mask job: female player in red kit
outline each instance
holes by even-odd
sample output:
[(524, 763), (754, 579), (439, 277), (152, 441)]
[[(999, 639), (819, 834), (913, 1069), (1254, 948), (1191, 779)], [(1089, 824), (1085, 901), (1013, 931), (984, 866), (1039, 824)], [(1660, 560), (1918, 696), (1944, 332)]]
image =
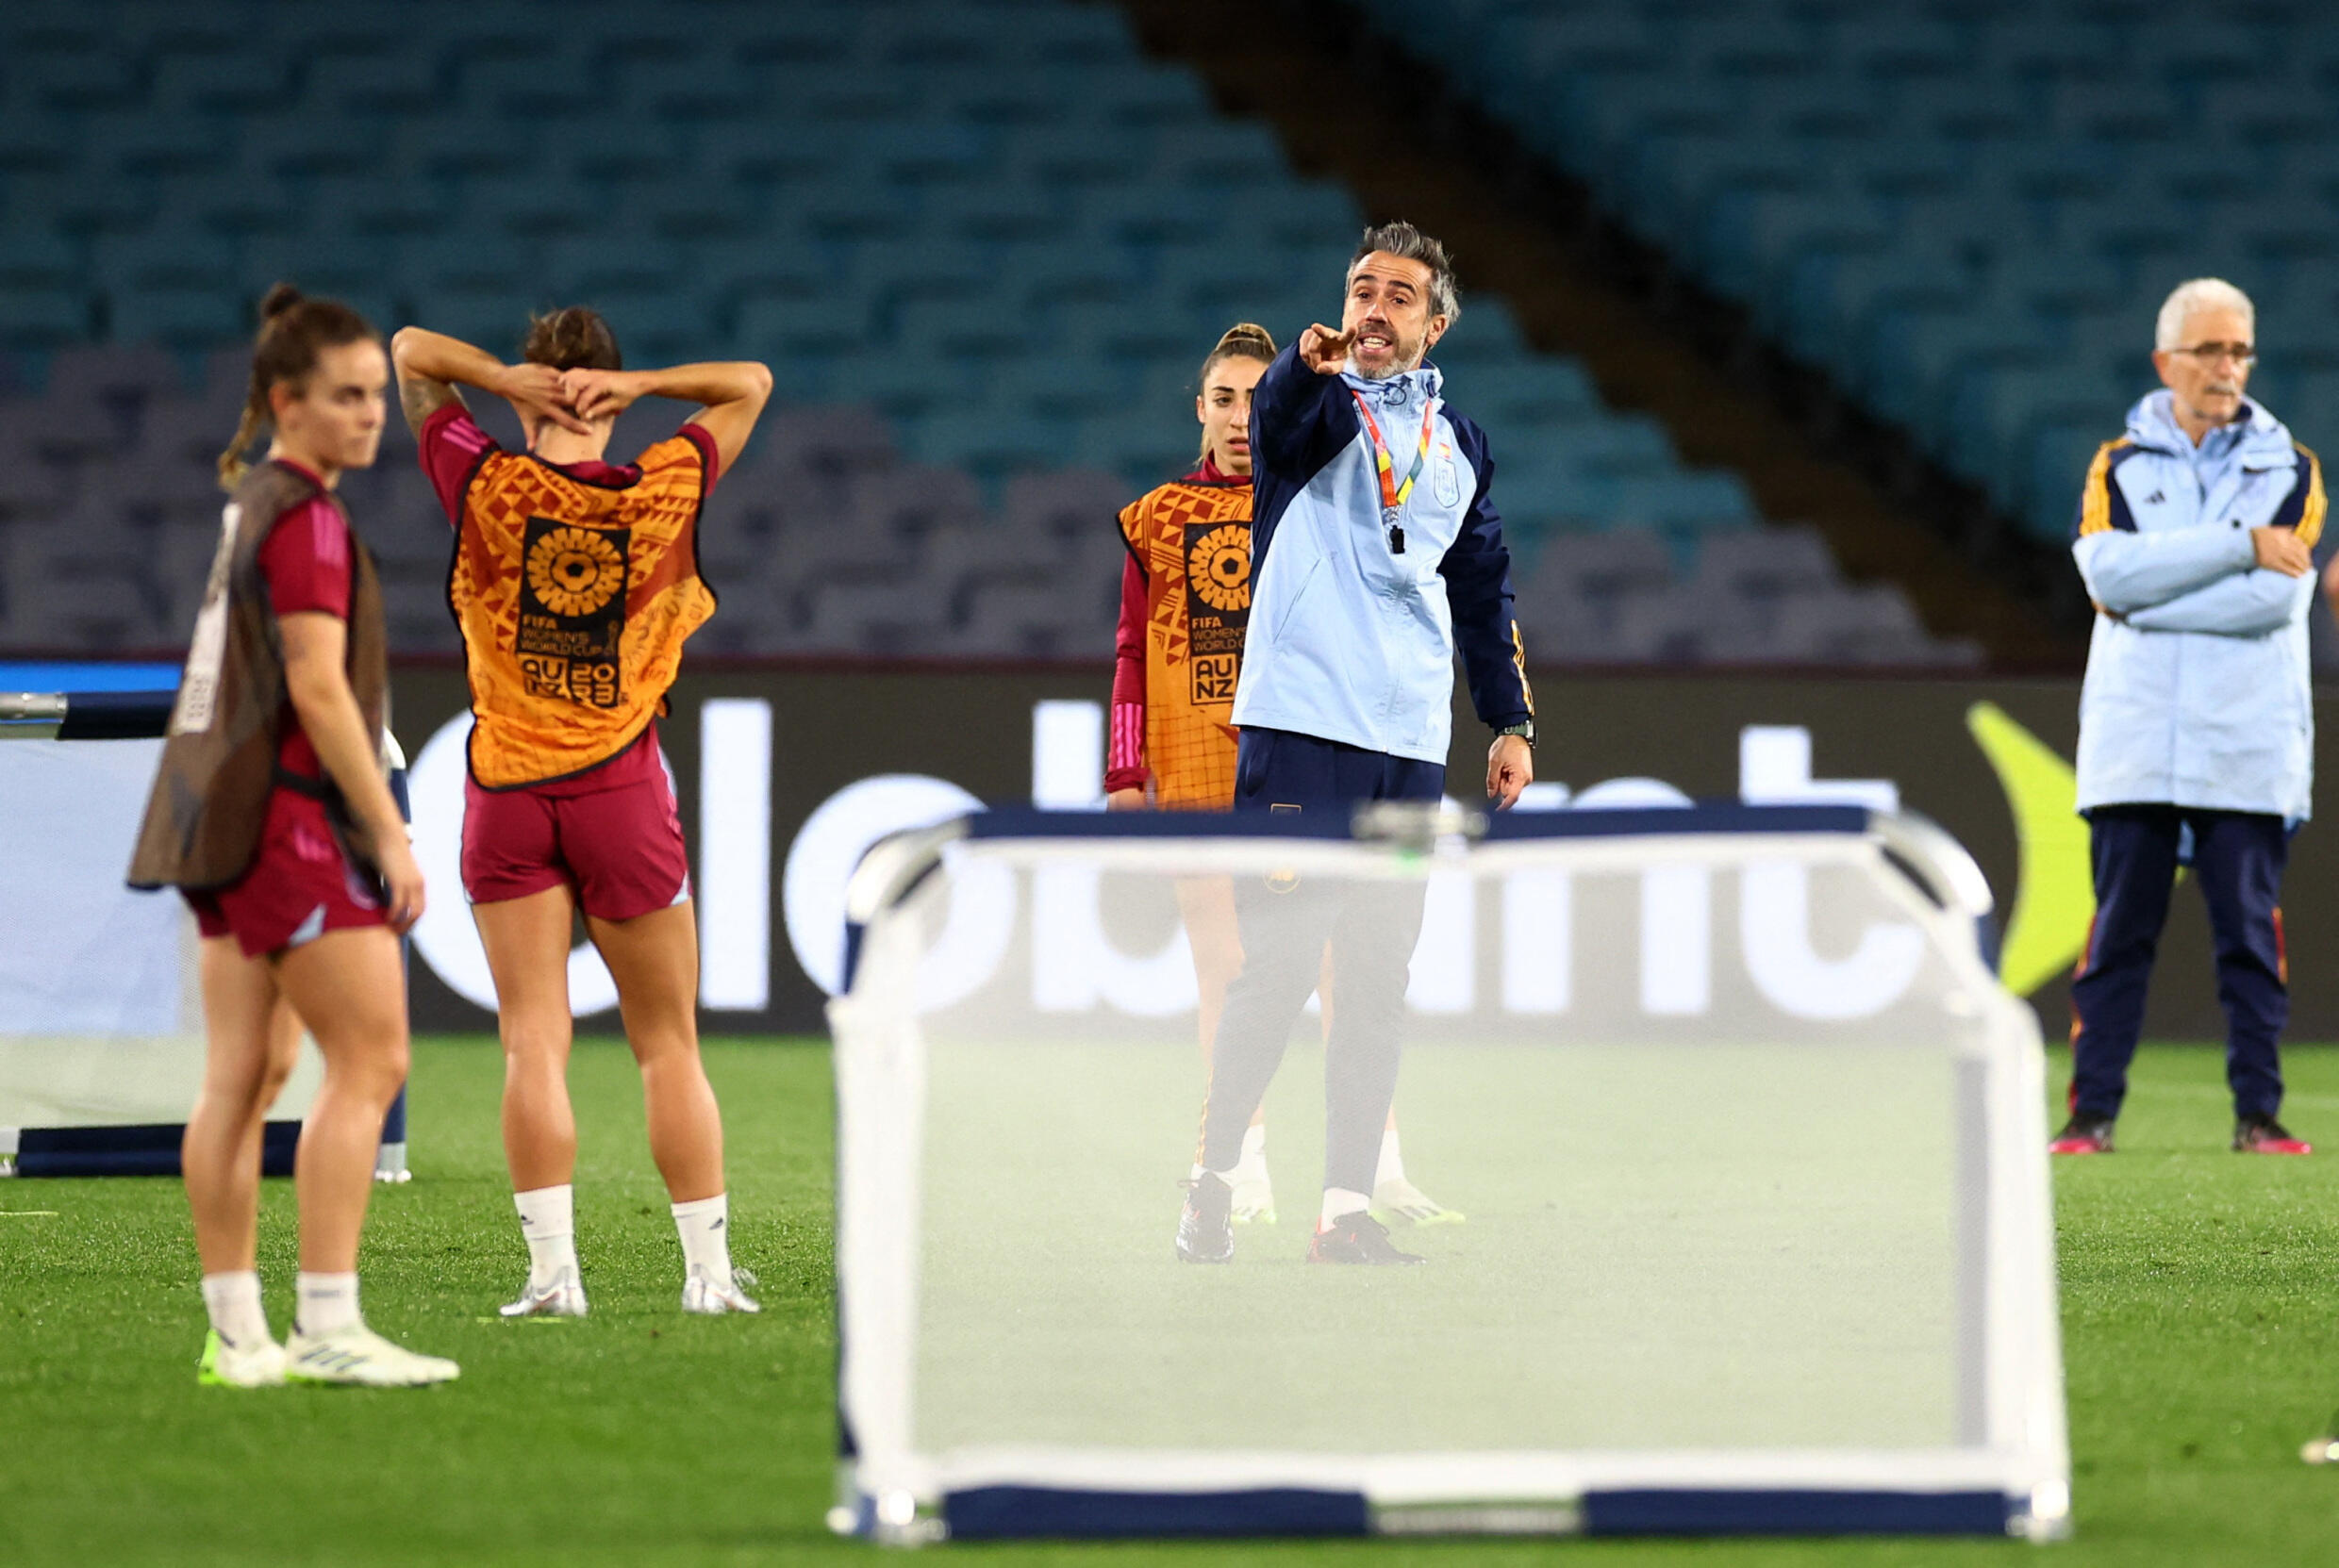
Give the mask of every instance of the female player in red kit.
[[(456, 538), (449, 597), (463, 636), (473, 707), (461, 869), (496, 988), (506, 1071), (502, 1125), (531, 1274), (505, 1315), (582, 1315), (588, 1309), (572, 1239), (576, 1130), (564, 1079), (572, 1034), (567, 979), (572, 922), (578, 913), (616, 982), (624, 1028), (641, 1072), (652, 1152), (668, 1190), (685, 1257), (684, 1310), (705, 1313), (756, 1311), (730, 1264), (720, 1111), (700, 1062), (695, 1015), (699, 958), (685, 846), (655, 730), (687, 638), (714, 613), (714, 597), (697, 573), (697, 520), (721, 473), (738, 460), (769, 396), (771, 377), (761, 364), (722, 363), (627, 372), (609, 327), (594, 311), (569, 308), (535, 321), (516, 366), (454, 338), (408, 326), (392, 344), (404, 409)], [(679, 431), (623, 467), (604, 460), (618, 413), (644, 395), (700, 403)], [(528, 450), (506, 453), (468, 415), (458, 385), (504, 396), (521, 414)]]
[[(245, 1387), (297, 1381), (409, 1387), (456, 1378), (456, 1363), (410, 1352), (372, 1332), (360, 1315), (355, 1269), (384, 1116), (406, 1076), (408, 1039), (400, 936), (423, 912), (424, 889), (381, 762), (387, 676), (380, 596), (371, 561), (335, 492), (340, 471), (373, 463), (383, 424), (388, 369), (377, 332), (349, 307), (278, 285), (263, 303), (246, 409), (219, 467), (232, 496), (129, 878), (135, 886), (178, 886), (198, 916), (207, 1050), (204, 1081), (185, 1131), (182, 1158), (211, 1328), (198, 1373), (203, 1382)], [(301, 1271), (292, 1334), (282, 1347), (269, 1335), (255, 1263), (262, 1120), (293, 1065), (298, 1015), (319, 1042), (324, 1081), (303, 1124), (296, 1163)], [(265, 462), (248, 470), (242, 455), (262, 428), (274, 429)]]

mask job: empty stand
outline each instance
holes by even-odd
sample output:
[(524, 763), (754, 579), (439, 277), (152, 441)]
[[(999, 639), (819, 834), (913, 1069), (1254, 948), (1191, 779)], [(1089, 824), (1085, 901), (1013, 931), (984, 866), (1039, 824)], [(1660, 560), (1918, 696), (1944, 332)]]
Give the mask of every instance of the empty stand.
[[(1145, 58), (1117, 8), (1071, 0), (679, 1), (656, 10), (531, 0), (418, 0), (390, 15), (232, 0), (188, 10), (109, 0), (17, 0), (0, 26), (0, 349), (17, 380), (0, 412), (0, 642), (25, 649), (162, 648), (183, 639), (218, 501), (209, 464), (234, 422), (252, 301), (279, 277), (353, 300), (388, 328), (414, 320), (511, 353), (530, 309), (572, 301), (605, 308), (637, 360), (749, 355), (773, 365), (779, 406), (707, 513), (705, 559), (725, 608), (701, 645), (729, 652), (831, 652), (1101, 658), (1111, 641), (1117, 506), (1193, 462), (1192, 369), (1232, 320), (1260, 320), (1282, 340), (1329, 313), (1362, 216), (1344, 190), (1298, 176), (1265, 125), (1219, 114), (1195, 74)], [(1970, 68), (1965, 26), (1684, 18), (1685, 51), (1625, 5), (1430, 4), (1419, 13), (1450, 60), (1483, 62), (1499, 98), (1584, 162), (1615, 154), (1653, 230), (1681, 239), (1861, 367), (1965, 369), (1981, 347), (2054, 354), (2058, 329), (1960, 336), (1977, 301), (2016, 297), (1981, 258), (1929, 275), (1866, 264), (1916, 197), (1856, 197), (1808, 168), (1809, 146), (1866, 147), (1874, 190), (1959, 189), (1960, 173), (1874, 154), (1880, 128), (1912, 124), (1902, 95)], [(1533, 352), (1500, 299), (1474, 297), (1438, 353), (1454, 404), (1492, 431), (1533, 652), (1600, 660), (1788, 657), (1783, 605), (1816, 604), (1849, 627), (1868, 602), (1810, 564), (1811, 539), (1767, 530), (1735, 474), (1687, 470), (1657, 424), (1607, 408), (1578, 364)], [(446, 535), (401, 430), (349, 498), (382, 559), (396, 647), (452, 650), (441, 593)], [(2082, 368), (1966, 391), (1977, 429), (2020, 442), (2039, 411), (2082, 408)], [(1624, 614), (1568, 551), (1615, 539), (1662, 568)], [(2217, 124), (2311, 148), (2313, 117), (2267, 113), (2206, 66)], [(2071, 91), (2054, 113), (2106, 137), (2137, 120), (2109, 93)], [(1860, 634), (1861, 657), (1965, 658), (1907, 627)], [(2247, 231), (2288, 256), (2318, 256), (2319, 229), (2298, 223)], [(2109, 311), (2125, 300), (2126, 274), (2065, 302)], [(2126, 203), (2133, 247), (2152, 246), (2159, 208)], [(665, 433), (648, 410), (627, 418), (620, 449)], [(2128, 190), (2126, 173), (2071, 193), (2104, 202)], [(1995, 473), (2009, 460), (1985, 439), (1968, 461)], [(1728, 565), (1778, 550), (1791, 571)]]
[(2157, 305), (2178, 281), (2225, 275), (2259, 302), (2265, 355), (2254, 390), (2312, 446), (2339, 434), (2339, 410), (2317, 377), (2333, 361), (2321, 339), (2338, 287), (2339, 16), (2301, 0), (2185, 11), (2075, 0), (2033, 4), (1652, 6), (1616, 0), (1359, 0), (1391, 37), (1434, 58), (1460, 85), (1706, 288), (1745, 306), (1763, 332), (1864, 401), (2049, 543), (2066, 536), (2086, 454), (2118, 431), (2126, 406), (2156, 384), (2148, 361)]

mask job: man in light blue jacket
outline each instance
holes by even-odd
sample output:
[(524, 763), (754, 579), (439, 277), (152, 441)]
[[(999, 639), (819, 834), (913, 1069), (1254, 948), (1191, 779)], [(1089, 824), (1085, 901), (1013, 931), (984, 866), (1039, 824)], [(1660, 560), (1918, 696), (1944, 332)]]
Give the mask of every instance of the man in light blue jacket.
[[(1342, 833), (1356, 804), (1375, 801), (1436, 801), (1443, 793), (1457, 652), (1478, 714), (1496, 734), (1487, 757), (1486, 797), (1506, 808), (1533, 780), (1534, 720), (1485, 434), (1446, 401), (1443, 374), (1424, 357), (1460, 314), (1453, 272), (1443, 246), (1405, 223), (1367, 230), (1346, 273), (1340, 330), (1314, 324), (1265, 371), (1252, 398), (1252, 602), (1232, 717), (1239, 729), (1235, 809), (1329, 817)], [(1202, 1138), (1177, 1234), (1176, 1256), (1194, 1263), (1224, 1263), (1234, 1256), (1228, 1172), (1331, 949), (1324, 1198), (1307, 1257), (1319, 1263), (1411, 1264), (1422, 1260), (1396, 1248), (1369, 1211), (1383, 1129), (1396, 1082), (1408, 966), (1423, 917), (1420, 884), (1349, 885), (1292, 877), (1237, 882), (1235, 898), (1244, 965), (1230, 986), (1214, 1045)]]
[(2318, 460), (2244, 391), (2254, 358), (2254, 307), (2240, 290), (2219, 279), (2195, 279), (2175, 289), (2159, 315), (2154, 361), (2165, 386), (2131, 409), (2126, 434), (2099, 449), (2082, 487), (2073, 555), (2098, 612), (2082, 700), (2077, 806), (2089, 822), (2097, 912), (2074, 983), (2074, 1065), (2069, 1122), (2050, 1146), (2056, 1153), (2108, 1153), (2143, 1019), (2146, 990), (2179, 864), (2192, 864), (2208, 907), (2228, 1036), (2227, 1069), (2236, 1112), (2235, 1151), (2310, 1153), (2277, 1119), (2283, 1091), (2277, 1045), (2289, 1010), (2279, 892), (2290, 833), (2309, 817), (2313, 743), (2306, 619), (2314, 591), (2311, 555), (2327, 506)]

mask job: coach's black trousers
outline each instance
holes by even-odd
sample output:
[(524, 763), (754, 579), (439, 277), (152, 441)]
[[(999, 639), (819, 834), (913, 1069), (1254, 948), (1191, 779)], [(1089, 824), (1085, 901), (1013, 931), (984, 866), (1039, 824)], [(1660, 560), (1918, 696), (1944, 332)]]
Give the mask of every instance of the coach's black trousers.
[(2072, 989), (2074, 1013), (2072, 1112), (2091, 1119), (2113, 1119), (2121, 1108), (2142, 1025), (2148, 984), (2169, 906), (2182, 829), (2192, 829), (2192, 865), (2209, 913), (2221, 1005), (2228, 1020), (2227, 1070), (2237, 1116), (2273, 1115), (2284, 1092), (2277, 1047), (2289, 1012), (2279, 899), (2289, 834), (2281, 818), (2271, 815), (2140, 804), (2098, 807), (2088, 812), (2097, 913)]
[[(1230, 986), (1212, 1051), (1212, 1074), (1204, 1111), (1201, 1164), (1227, 1172), (1238, 1162), (1244, 1132), (1283, 1059), (1290, 1035), (1320, 977), (1327, 943), (1332, 956), (1331, 1035), (1327, 1053), (1325, 1185), (1369, 1195), (1397, 1077), (1410, 959), (1420, 931), (1424, 893), (1421, 883), (1352, 882), (1279, 873), (1237, 880), (1235, 900), (1244, 962)], [(1443, 792), (1443, 767), (1287, 733), (1252, 728), (1239, 737), (1236, 808), (1244, 811), (1349, 812), (1357, 802), (1378, 800), (1436, 801)]]

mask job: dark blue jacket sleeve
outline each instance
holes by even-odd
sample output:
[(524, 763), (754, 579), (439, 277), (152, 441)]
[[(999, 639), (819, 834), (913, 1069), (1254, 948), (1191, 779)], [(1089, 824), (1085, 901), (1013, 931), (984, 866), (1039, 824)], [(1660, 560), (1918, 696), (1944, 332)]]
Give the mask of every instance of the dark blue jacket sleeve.
[(1285, 347), (1269, 366), (1253, 390), (1250, 426), (1254, 473), (1263, 468), (1286, 484), (1302, 487), (1355, 437), (1360, 427), (1354, 402), (1340, 375), (1319, 376), (1299, 361), (1296, 345)]
[(1533, 700), (1524, 670), (1522, 645), (1514, 612), (1514, 594), (1509, 578), (1510, 555), (1490, 495), (1494, 468), (1482, 430), (1448, 410), (1460, 444), (1477, 477), (1477, 487), (1461, 531), (1437, 569), (1445, 580), (1455, 636), (1475, 710), (1482, 720), (1498, 730), (1533, 718)]
[(1296, 496), (1353, 439), (1361, 428), (1354, 401), (1341, 376), (1319, 376), (1299, 361), (1295, 345), (1281, 351), (1254, 388), (1249, 427), (1253, 467), (1252, 569), (1255, 575), (1264, 569), (1281, 517)]

